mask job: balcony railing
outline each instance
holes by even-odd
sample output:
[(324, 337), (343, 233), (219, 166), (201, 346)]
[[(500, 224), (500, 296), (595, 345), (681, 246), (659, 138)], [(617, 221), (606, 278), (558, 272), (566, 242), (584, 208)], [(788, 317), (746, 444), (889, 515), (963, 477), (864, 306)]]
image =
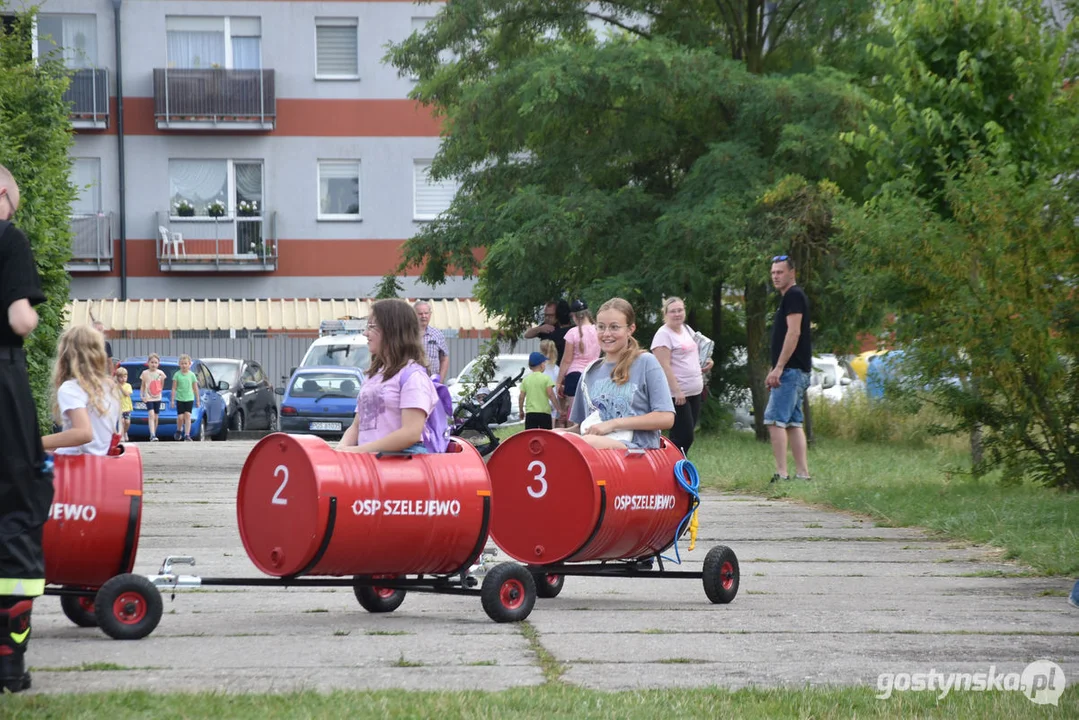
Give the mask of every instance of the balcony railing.
[(157, 226), (157, 256), (160, 270), (172, 272), (203, 272), (210, 271), (233, 272), (266, 272), (275, 270), (277, 266), (276, 212), (269, 212), (256, 217), (180, 218), (171, 216), (165, 211), (156, 214)]
[(270, 130), (274, 128), (276, 113), (274, 74), (273, 69), (253, 70), (204, 69), (165, 69), (154, 69), (155, 120), (159, 129)]
[(62, 99), (71, 105), (70, 117), (75, 128), (103, 129), (108, 128), (109, 116), (109, 75), (106, 69), (85, 68), (72, 70), (70, 75), (71, 79), (69, 86)]
[(112, 214), (100, 214), (72, 215), (70, 221), (72, 236), (72, 258), (64, 267), (69, 271), (106, 272), (112, 270), (113, 249), (112, 226)]

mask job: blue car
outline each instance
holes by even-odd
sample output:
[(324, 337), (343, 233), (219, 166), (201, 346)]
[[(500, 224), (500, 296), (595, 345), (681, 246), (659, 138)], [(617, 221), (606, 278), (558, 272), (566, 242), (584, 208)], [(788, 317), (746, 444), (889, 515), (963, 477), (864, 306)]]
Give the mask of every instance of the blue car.
[(283, 396), (280, 412), (280, 429), (285, 432), (311, 434), (327, 437), (340, 437), (353, 421), (359, 389), (364, 380), (363, 371), (358, 368), (346, 366), (299, 367), (293, 374), (285, 388), (278, 388), (276, 392)]
[[(213, 377), (205, 363), (194, 358), (191, 368), (197, 378), (200, 405), (192, 410), (191, 439), (205, 440), (209, 437), (224, 440), (228, 430), (226, 419), (226, 402), (219, 393), (220, 385)], [(128, 381), (133, 388), (132, 401), (133, 407), (129, 437), (133, 440), (149, 440), (148, 414), (145, 403), (141, 400), (140, 381), (142, 372), (147, 369), (147, 356), (127, 358), (121, 363), (128, 373)], [(176, 409), (169, 407), (172, 390), (172, 377), (179, 369), (178, 357), (162, 357), (158, 368), (165, 373), (166, 377), (156, 435), (160, 438), (172, 439), (176, 432)]]

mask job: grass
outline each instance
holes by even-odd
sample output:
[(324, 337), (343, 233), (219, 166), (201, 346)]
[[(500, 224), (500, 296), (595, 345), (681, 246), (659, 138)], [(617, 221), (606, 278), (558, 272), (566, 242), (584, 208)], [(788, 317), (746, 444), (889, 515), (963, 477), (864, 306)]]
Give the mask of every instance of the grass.
[(403, 631), (366, 631), (365, 634), (369, 636), (401, 636), (414, 634), (410, 632), (401, 630)]
[(0, 718), (59, 718), (66, 720), (89, 720), (107, 716), (112, 720), (202, 718), (235, 718), (239, 720), (276, 720), (280, 718), (399, 718), (436, 717), (440, 719), (496, 717), (505, 720), (528, 718), (651, 720), (655, 718), (703, 719), (734, 717), (755, 720), (778, 718), (1011, 718), (1018, 717), (1065, 718), (1079, 716), (1079, 690), (1069, 685), (1057, 706), (1035, 706), (1019, 692), (953, 692), (939, 702), (932, 692), (898, 692), (886, 700), (878, 700), (873, 687), (752, 689), (730, 691), (716, 688), (659, 690), (612, 693), (583, 689), (559, 683), (497, 692), (420, 692), (386, 691), (239, 695), (219, 693), (175, 694), (133, 692), (5, 697), (0, 704)]
[(768, 483), (772, 470), (770, 446), (757, 442), (748, 432), (699, 436), (691, 454), (699, 470), (704, 488), (752, 493), (775, 498), (785, 498), (866, 515), (883, 525), (898, 527), (920, 526), (952, 538), (1004, 549), (1004, 558), (1027, 564), (1041, 574), (1079, 576), (1079, 493), (1061, 492), (1030, 483), (1005, 484), (995, 475), (975, 479), (965, 471), (969, 464), (965, 452), (949, 444), (920, 446), (820, 439), (810, 451), (811, 483), (781, 483), (778, 488)]
[(411, 661), (406, 659), (402, 652), (398, 658), (399, 659), (392, 663), (393, 668), (394, 667), (410, 668), (423, 667), (424, 663), (419, 661)]
[(43, 672), (92, 672), (115, 671), (126, 671), (156, 669), (149, 667), (131, 667), (108, 662), (96, 662), (92, 663), (83, 663), (77, 666), (47, 667), (33, 667), (29, 670)]
[(546, 683), (559, 685), (567, 667), (559, 662), (556, 657), (542, 645), (538, 632), (533, 625), (526, 620), (518, 624), (520, 631), (529, 644), (543, 673)]

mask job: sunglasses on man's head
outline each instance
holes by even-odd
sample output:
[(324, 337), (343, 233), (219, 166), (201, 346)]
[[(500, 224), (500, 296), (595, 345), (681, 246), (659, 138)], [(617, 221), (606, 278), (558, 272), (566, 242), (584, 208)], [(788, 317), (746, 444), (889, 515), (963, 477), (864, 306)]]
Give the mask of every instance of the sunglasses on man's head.
[(772, 263), (786, 261), (788, 261), (790, 257), (789, 255), (777, 255), (772, 258)]

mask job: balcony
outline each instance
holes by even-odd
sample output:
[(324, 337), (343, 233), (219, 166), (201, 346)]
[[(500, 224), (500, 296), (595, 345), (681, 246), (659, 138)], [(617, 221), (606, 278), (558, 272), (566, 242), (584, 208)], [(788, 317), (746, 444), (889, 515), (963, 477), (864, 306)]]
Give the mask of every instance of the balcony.
[(271, 131), (275, 127), (276, 108), (273, 70), (183, 69), (158, 69), (153, 70), (154, 82), (155, 118), (158, 129), (199, 130)]
[(72, 70), (70, 84), (62, 99), (71, 106), (70, 115), (73, 127), (77, 129), (107, 129), (109, 122), (109, 75), (106, 69), (85, 68)]
[(177, 218), (160, 211), (157, 215), (157, 236), (156, 241), (159, 269), (163, 272), (273, 272), (277, 266), (276, 212), (270, 212), (254, 217), (227, 217), (215, 218), (205, 217)]
[(65, 265), (65, 269), (70, 272), (111, 272), (113, 256), (112, 214), (99, 213), (86, 215), (71, 215), (70, 224), (72, 235), (72, 257)]

